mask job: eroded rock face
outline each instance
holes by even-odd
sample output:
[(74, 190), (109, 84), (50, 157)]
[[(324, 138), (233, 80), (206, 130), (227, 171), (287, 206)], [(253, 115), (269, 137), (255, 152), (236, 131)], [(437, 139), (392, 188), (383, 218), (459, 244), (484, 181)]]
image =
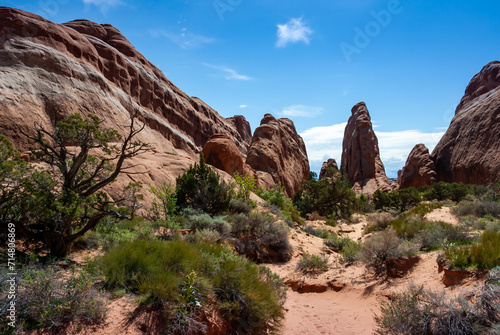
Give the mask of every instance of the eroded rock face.
[(321, 168), (320, 173), (318, 178), (319, 180), (326, 177), (333, 177), (333, 175), (329, 172), (333, 170), (338, 170), (338, 166), (335, 160), (336, 159), (328, 159), (327, 161), (323, 163)]
[(449, 182), (460, 182), (472, 184), (487, 184), (494, 183), (500, 180), (500, 62), (494, 61), (485, 66), (470, 82), (460, 103), (457, 107), (455, 114), (447, 131), (434, 150), (432, 154), (439, 180)]
[(262, 120), (260, 126), (255, 130), (248, 153), (246, 163), (252, 167), (256, 171), (259, 184), (265, 187), (273, 187), (280, 183), (283, 187), (285, 192), (289, 197), (293, 197), (298, 191), (302, 181), (307, 179), (310, 171), (306, 148), (302, 138), (298, 134), (292, 121), (285, 118), (277, 119), (267, 113)]
[(57, 109), (67, 114), (78, 112), (83, 114), (92, 113), (107, 120), (107, 125), (120, 127), (133, 111), (139, 111), (142, 122), (146, 123), (146, 127), (140, 136), (157, 147), (159, 151), (179, 151), (194, 158), (210, 136), (216, 133), (225, 134), (232, 138), (242, 152), (246, 152), (247, 146), (234, 125), (226, 120), (202, 101), (188, 96), (168, 80), (163, 73), (138, 52), (118, 30), (110, 25), (102, 25), (86, 20), (77, 20), (60, 25), (20, 10), (3, 7), (0, 11), (0, 113), (0, 129), (16, 142), (16, 146), (22, 150), (26, 147), (26, 140), (21, 138), (18, 132), (11, 129), (15, 123), (28, 130), (35, 120), (47, 124), (48, 118)]
[(405, 165), (398, 179), (398, 184), (401, 189), (411, 187), (421, 187), (425, 185), (430, 185), (438, 181), (434, 163), (430, 156), (428, 148), (423, 144), (417, 144), (412, 150), (408, 157)]
[[(147, 172), (134, 177), (136, 181), (142, 181), (144, 185), (155, 183), (171, 183), (195, 161), (204, 144), (215, 133), (227, 135), (244, 155), (248, 147), (248, 136), (244, 139), (233, 122), (228, 121), (199, 99), (190, 97), (166, 78), (162, 72), (137, 51), (119, 31), (110, 25), (102, 25), (86, 20), (78, 20), (62, 24), (53, 23), (39, 16), (16, 9), (0, 7), (0, 133), (6, 135), (20, 151), (26, 151), (29, 143), (17, 127), (30, 134), (35, 121), (50, 129), (50, 118), (60, 111), (62, 116), (73, 113), (94, 114), (104, 120), (104, 126), (114, 128), (125, 135), (131, 114), (137, 112), (139, 126), (146, 125), (137, 138), (154, 146), (155, 151), (133, 158), (129, 163), (138, 165), (137, 170)], [(131, 181), (127, 176), (123, 181), (118, 180), (115, 185)]]
[(226, 172), (232, 176), (237, 172), (241, 175), (249, 174), (247, 175), (255, 176), (255, 171), (253, 171), (251, 167), (244, 163), (242, 156), (236, 145), (229, 136), (221, 134), (213, 134), (205, 145), (202, 150), (206, 163)]
[(244, 116), (240, 115), (235, 115), (235, 116), (225, 119), (229, 122), (232, 123), (240, 135), (244, 144), (248, 147), (250, 146), (252, 138), (251, 128), (249, 123)]
[(343, 144), (342, 160), (341, 163), (346, 172), (354, 191), (358, 194), (363, 194), (372, 195), (377, 189), (384, 190), (388, 190), (392, 189), (385, 173), (385, 169), (380, 157), (377, 137), (373, 130), (370, 116), (364, 102), (360, 102), (351, 109), (352, 114), (345, 129)]

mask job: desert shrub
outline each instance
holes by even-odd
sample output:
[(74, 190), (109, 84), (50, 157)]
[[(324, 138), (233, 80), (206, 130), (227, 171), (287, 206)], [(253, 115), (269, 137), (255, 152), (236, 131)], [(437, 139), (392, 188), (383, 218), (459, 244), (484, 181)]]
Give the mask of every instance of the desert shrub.
[(311, 273), (324, 272), (328, 270), (328, 259), (326, 255), (312, 255), (305, 253), (299, 261), (297, 265), (297, 270), (298, 270), (304, 273)]
[(176, 187), (177, 205), (181, 210), (190, 207), (195, 209), (199, 209), (212, 215), (226, 212), (229, 208), (231, 198), (230, 187), (221, 179), (219, 175), (210, 168), (205, 162), (203, 154), (200, 154), (200, 164), (196, 163), (192, 166), (181, 176), (176, 179)]
[(392, 214), (387, 212), (383, 212), (381, 213), (376, 213), (369, 215), (367, 219), (368, 223), (368, 225), (364, 228), (364, 232), (365, 234), (386, 229), (394, 218)]
[(201, 214), (193, 215), (188, 217), (188, 224), (187, 228), (199, 231), (204, 230), (212, 230), (218, 232), (222, 238), (228, 237), (231, 228), (229, 224), (224, 217), (218, 216), (212, 217), (206, 213)]
[(356, 198), (356, 202), (355, 211), (359, 213), (371, 213), (375, 211), (375, 206), (373, 203), (369, 202), (369, 198), (366, 195), (362, 194)]
[(450, 244), (444, 248), (445, 253), (444, 254), (449, 261), (451, 266), (457, 268), (469, 268), (471, 267), (481, 269), (491, 269), (497, 266), (500, 266), (500, 232), (484, 231), (479, 241), (468, 245), (459, 245), (455, 243)]
[(396, 207), (400, 212), (402, 212), (417, 205), (417, 204), (421, 202), (421, 198), (420, 194), (417, 189), (413, 188), (415, 187), (409, 187), (411, 188), (402, 189), (395, 193)]
[(468, 236), (458, 228), (452, 225), (446, 223), (440, 222), (427, 222), (419, 231), (415, 236), (415, 240), (420, 244), (422, 250), (432, 250), (437, 249), (450, 242), (455, 241), (455, 242), (459, 241), (463, 242), (469, 240)]
[(295, 207), (291, 199), (287, 198), (282, 187), (279, 183), (276, 188), (258, 191), (258, 195), (263, 199), (266, 200), (267, 205), (271, 208), (276, 207), (280, 210), (279, 213), (275, 213), (275, 214), (283, 216), (285, 219), (290, 220), (299, 224), (301, 224), (305, 221), (301, 218), (299, 211)]
[(394, 207), (395, 201), (393, 194), (384, 191), (378, 190), (376, 190), (373, 196), (373, 202), (375, 206), (376, 209), (383, 210), (387, 208), (391, 208)]
[(438, 183), (419, 189), (423, 194), (424, 200), (436, 200), (441, 201), (449, 199), (455, 202), (458, 202), (465, 198), (469, 194), (471, 194), (472, 190), (470, 187), (462, 183), (454, 183), (438, 182)]
[(280, 222), (275, 220), (271, 217), (263, 215), (259, 213), (253, 213), (249, 215), (242, 214), (234, 216), (230, 219), (232, 223), (231, 234), (236, 249), (240, 254), (244, 254), (251, 259), (259, 262), (272, 260), (279, 261), (288, 261), (291, 257), (291, 247), (288, 240), (288, 230), (287, 226)]
[(461, 201), (453, 210), (454, 214), (458, 216), (462, 217), (470, 215), (477, 217), (484, 217), (488, 215), (495, 217), (500, 218), (500, 203), (498, 202), (486, 200), (476, 200), (474, 201)]
[(324, 244), (328, 247), (341, 251), (342, 250), (348, 245), (355, 242), (347, 236), (343, 236), (336, 234), (329, 234), (328, 238), (324, 240)]
[(232, 213), (240, 213), (247, 214), (251, 212), (253, 208), (252, 204), (249, 201), (237, 198), (232, 198), (230, 202), (230, 206), (229, 208)]
[(205, 230), (199, 230), (194, 233), (195, 234), (190, 234), (185, 237), (185, 240), (191, 243), (212, 243), (212, 244), (221, 242), (224, 240), (219, 232), (215, 230), (207, 229), (203, 229)]
[(151, 186), (151, 192), (156, 196), (152, 203), (152, 210), (154, 218), (160, 218), (166, 220), (177, 212), (177, 200), (176, 196), (175, 189), (169, 185), (164, 184), (159, 187)]
[(341, 262), (345, 264), (351, 264), (359, 260), (361, 251), (363, 246), (362, 245), (361, 241), (355, 242), (357, 241), (350, 240), (345, 243), (340, 252), (342, 257)]
[(107, 252), (98, 262), (105, 276), (107, 286), (121, 287), (145, 297), (143, 301), (147, 303), (157, 302), (163, 307), (170, 323), (165, 333), (172, 333), (173, 328), (180, 328), (182, 333), (186, 334), (195, 329), (185, 329), (196, 324), (188, 321), (197, 320), (202, 314), (201, 309), (216, 310), (222, 317), (230, 332), (238, 330), (250, 334), (259, 334), (265, 331), (272, 322), (275, 328), (282, 315), (283, 289), (276, 277), (270, 276), (270, 271), (264, 271), (258, 266), (239, 256), (227, 247), (205, 244), (191, 244), (180, 240), (164, 242), (156, 240), (138, 240), (118, 245)]
[(332, 234), (327, 230), (319, 229), (314, 227), (314, 226), (309, 225), (303, 228), (303, 230), (307, 233), (320, 238), (326, 239), (333, 235)]
[(78, 245), (93, 248), (101, 247), (106, 250), (115, 245), (126, 241), (130, 241), (141, 237), (152, 236), (153, 234), (153, 226), (159, 224), (159, 222), (152, 223), (141, 217), (136, 217), (131, 220), (119, 220), (110, 217), (104, 219), (100, 225), (99, 224), (95, 230), (89, 232), (74, 243)]
[(256, 178), (247, 174), (242, 175), (237, 172), (234, 175), (235, 182), (237, 187), (236, 191), (233, 190), (235, 197), (239, 199), (246, 200), (250, 200), (250, 193), (256, 190), (257, 181)]
[(390, 267), (390, 261), (406, 256), (410, 256), (416, 252), (416, 249), (407, 248), (407, 245), (401, 243), (401, 241), (398, 237), (396, 231), (392, 229), (389, 229), (379, 232), (369, 237), (364, 243), (360, 253), (361, 260), (363, 260), (369, 266), (374, 268), (377, 274), (380, 274), (384, 271), (388, 271)]
[[(94, 323), (100, 323), (104, 321), (106, 313), (106, 305), (100, 292), (94, 287), (98, 277), (90, 271), (83, 270), (72, 274), (68, 277), (63, 277), (54, 266), (25, 267), (18, 270), (17, 283), (18, 290), (16, 300), (16, 330), (20, 332), (44, 328), (51, 328), (56, 329), (72, 321)], [(9, 305), (8, 290), (2, 287), (0, 295), (0, 302), (1, 306)], [(7, 279), (12, 277), (3, 269), (0, 273), (0, 286), (8, 285)], [(8, 313), (7, 308), (2, 308), (1, 313), (3, 319)], [(6, 329), (0, 325), (0, 329), (8, 333)]]
[(294, 204), (303, 216), (315, 212), (322, 216), (329, 217), (333, 219), (349, 219), (356, 209), (357, 203), (356, 196), (349, 183), (344, 177), (338, 175), (338, 178), (324, 178), (318, 181), (314, 179), (310, 179), (302, 183), (302, 188), (294, 198)]
[(452, 334), (463, 335), (488, 333), (498, 321), (498, 307), (500, 303), (500, 287), (486, 284), (471, 295), (476, 297), (475, 301), (469, 302), (464, 297), (446, 298), (445, 292), (438, 293), (411, 286), (407, 291), (392, 294), (389, 300), (381, 301), (380, 306), (380, 314), (374, 317), (377, 327), (375, 333), (380, 335), (419, 334), (439, 335), (444, 334)]

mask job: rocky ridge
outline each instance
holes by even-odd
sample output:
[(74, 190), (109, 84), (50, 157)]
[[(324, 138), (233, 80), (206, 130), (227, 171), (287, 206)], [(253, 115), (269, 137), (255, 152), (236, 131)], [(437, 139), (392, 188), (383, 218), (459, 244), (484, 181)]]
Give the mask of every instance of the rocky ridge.
[[(74, 113), (93, 114), (104, 120), (104, 126), (114, 128), (124, 135), (131, 114), (138, 114), (139, 125), (146, 125), (137, 138), (155, 147), (153, 151), (131, 159), (128, 163), (139, 166), (143, 173), (133, 178), (145, 184), (174, 184), (176, 178), (198, 159), (198, 155), (212, 135), (221, 134), (232, 151), (239, 151), (239, 155), (245, 160), (251, 143), (255, 143), (250, 160), (261, 172), (257, 176), (262, 179), (260, 183), (267, 186), (274, 186), (278, 182), (283, 183), (289, 195), (293, 195), (300, 183), (300, 179), (309, 168), (304, 144), (291, 121), (278, 120), (270, 126), (276, 131), (279, 151), (270, 151), (259, 145), (266, 140), (260, 138), (261, 131), (252, 137), (249, 123), (242, 115), (226, 119), (198, 98), (189, 96), (168, 80), (162, 72), (148, 60), (113, 26), (106, 24), (101, 25), (87, 20), (77, 20), (62, 24), (54, 23), (39, 16), (16, 9), (0, 6), (0, 133), (8, 137), (20, 151), (25, 151), (29, 148), (28, 141), (20, 132), (31, 133), (34, 122), (50, 129), (50, 121), (57, 112), (62, 116)], [(119, 186), (130, 182), (129, 177), (122, 177), (115, 185)], [(235, 167), (231, 167), (225, 172), (232, 173)], [(266, 156), (259, 160), (260, 153)], [(284, 167), (275, 171), (276, 166)]]

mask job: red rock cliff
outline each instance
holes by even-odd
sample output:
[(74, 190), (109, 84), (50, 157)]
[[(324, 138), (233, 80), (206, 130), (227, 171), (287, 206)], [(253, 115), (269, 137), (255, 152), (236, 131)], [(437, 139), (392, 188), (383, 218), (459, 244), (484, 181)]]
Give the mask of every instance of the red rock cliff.
[(479, 73), (475, 75), (467, 87), (464, 95), (456, 110), (455, 115), (447, 131), (434, 150), (432, 154), (439, 180), (449, 182), (459, 182), (475, 184), (488, 184), (500, 181), (500, 62), (494, 61), (485, 66)]

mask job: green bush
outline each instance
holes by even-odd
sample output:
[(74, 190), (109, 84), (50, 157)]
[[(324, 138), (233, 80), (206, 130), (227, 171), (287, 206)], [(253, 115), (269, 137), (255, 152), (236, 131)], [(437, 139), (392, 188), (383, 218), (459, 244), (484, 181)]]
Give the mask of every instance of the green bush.
[(177, 205), (181, 210), (189, 207), (201, 210), (212, 215), (226, 212), (229, 208), (231, 198), (230, 187), (221, 179), (219, 175), (210, 168), (205, 162), (203, 154), (200, 154), (200, 164), (196, 163), (192, 166), (181, 176), (176, 179), (176, 187)]
[(291, 247), (288, 240), (288, 229), (283, 223), (276, 221), (271, 217), (267, 217), (259, 213), (253, 213), (247, 216), (242, 214), (234, 216), (229, 220), (232, 222), (231, 233), (236, 250), (241, 254), (246, 255), (249, 259), (260, 262), (267, 261), (288, 261), (291, 257)]
[(269, 327), (276, 328), (282, 316), (283, 292), (282, 284), (268, 271), (263, 271), (260, 267), (237, 255), (227, 247), (204, 244), (191, 244), (180, 240), (164, 242), (155, 240), (137, 240), (118, 245), (107, 252), (98, 262), (105, 276), (107, 285), (120, 288), (143, 295), (146, 302), (160, 302), (164, 308), (170, 323), (164, 331), (171, 334), (180, 331), (185, 334), (195, 330), (188, 327), (196, 325), (188, 320), (199, 320), (202, 314), (201, 309), (215, 310), (222, 317), (230, 333), (237, 330), (249, 334), (261, 334)]
[[(98, 277), (91, 272), (83, 270), (76, 274), (72, 274), (68, 277), (63, 277), (54, 266), (35, 267), (25, 267), (18, 270), (17, 285), (18, 289), (16, 300), (16, 331), (21, 332), (44, 328), (58, 329), (72, 321), (92, 323), (103, 323), (106, 313), (106, 305), (100, 292), (95, 287)], [(0, 274), (0, 287), (0, 303), (3, 307), (9, 305), (7, 282), (6, 280), (12, 276), (2, 270)], [(1, 313), (2, 318), (6, 316), (8, 312), (6, 308), (2, 308)], [(0, 326), (0, 330), (7, 334), (7, 327)]]
[(423, 194), (424, 200), (436, 200), (441, 201), (449, 199), (455, 202), (458, 202), (465, 198), (467, 195), (472, 193), (472, 187), (465, 185), (462, 183), (454, 183), (438, 182), (438, 183), (419, 189)]
[(359, 204), (355, 194), (347, 180), (343, 177), (339, 176), (338, 178), (324, 178), (318, 181), (314, 179), (310, 179), (302, 183), (302, 188), (294, 198), (294, 204), (303, 216), (315, 212), (322, 216), (329, 217), (335, 219), (349, 219), (356, 209)]
[(176, 196), (175, 189), (168, 185), (168, 186), (164, 184), (158, 187), (151, 186), (151, 190), (155, 196), (156, 199), (153, 200), (152, 204), (153, 218), (161, 218), (166, 220), (176, 213), (177, 209), (177, 200)]
[(500, 286), (486, 284), (469, 296), (476, 296), (475, 301), (469, 302), (463, 297), (448, 299), (445, 292), (438, 293), (411, 286), (408, 290), (401, 293), (393, 293), (389, 299), (380, 302), (380, 314), (374, 317), (377, 327), (375, 334), (381, 335), (418, 334), (438, 335), (447, 334), (465, 335), (470, 334), (494, 334), (494, 327), (500, 320), (498, 314), (498, 307), (500, 303)]
[(247, 175), (249, 174), (242, 175), (237, 172), (234, 175), (235, 182), (237, 187), (237, 191), (233, 191), (235, 195), (236, 198), (244, 200), (250, 200), (250, 196), (251, 192), (256, 190), (257, 182), (256, 178), (252, 176)]
[(298, 270), (304, 273), (311, 273), (324, 272), (328, 270), (328, 259), (326, 255), (320, 255), (322, 256), (307, 254), (306, 252), (299, 261), (297, 265), (297, 270)]
[(464, 245), (450, 244), (445, 249), (445, 257), (450, 261), (450, 265), (455, 268), (467, 268), (490, 269), (500, 265), (500, 232), (484, 231), (479, 241), (470, 245)]

